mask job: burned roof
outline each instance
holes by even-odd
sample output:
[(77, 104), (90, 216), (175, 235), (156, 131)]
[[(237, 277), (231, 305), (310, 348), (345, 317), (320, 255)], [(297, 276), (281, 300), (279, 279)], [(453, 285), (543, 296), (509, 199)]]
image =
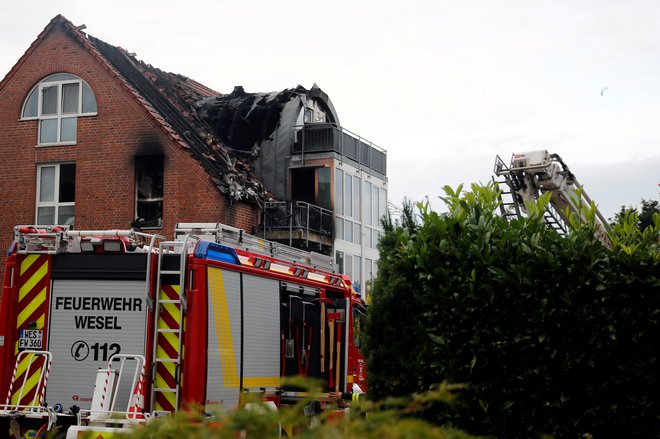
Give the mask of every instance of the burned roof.
[(226, 144), (237, 150), (245, 152), (254, 152), (253, 148), (272, 134), (280, 121), (280, 114), (284, 107), (296, 93), (298, 89), (288, 89), (281, 92), (267, 93), (246, 93), (242, 86), (236, 86), (231, 94), (208, 97), (197, 102), (196, 106), (199, 115), (213, 130), (216, 135)]
[(50, 22), (0, 83), (0, 87), (17, 73), (29, 55), (55, 26), (60, 26), (82, 45), (109, 73), (117, 79), (154, 119), (165, 134), (189, 153), (206, 171), (219, 190), (234, 201), (244, 201), (260, 204), (264, 198), (273, 196), (255, 175), (250, 165), (233, 154), (203, 121), (197, 117), (193, 104), (200, 99), (219, 94), (213, 90), (185, 76), (164, 72), (137, 59), (134, 55), (119, 47), (113, 46), (83, 32), (84, 26), (76, 26), (61, 15), (56, 15)]
[(201, 99), (220, 94), (184, 76), (166, 72), (138, 60), (134, 55), (119, 47), (113, 46), (89, 35), (89, 40), (135, 90), (157, 111), (159, 116), (186, 142), (184, 146), (194, 159), (202, 165), (220, 190), (234, 200), (260, 202), (264, 195), (265, 190), (259, 179), (254, 175), (249, 164), (236, 157), (197, 115), (193, 104)]
[(309, 113), (310, 121), (313, 114), (321, 123), (338, 124), (338, 118), (327, 95), (315, 84), (309, 91), (302, 86), (269, 93), (248, 93), (238, 85), (230, 94), (205, 97), (195, 103), (197, 114), (223, 143), (231, 148), (232, 152), (249, 161), (262, 183), (279, 198), (286, 199), (288, 195), (288, 164), (301, 126), (306, 122), (305, 115)]
[[(232, 93), (223, 95), (185, 76), (163, 71), (136, 58), (134, 54), (118, 46), (114, 46), (83, 32), (84, 26), (76, 26), (59, 14), (46, 27), (28, 50), (26, 56), (54, 25), (60, 25), (76, 39), (114, 76), (118, 79), (152, 116), (167, 135), (184, 149), (203, 167), (220, 191), (234, 201), (245, 201), (261, 204), (264, 199), (282, 196), (283, 191), (272, 191), (276, 184), (268, 180), (275, 180), (281, 172), (279, 159), (289, 147), (282, 134), (277, 142), (272, 142), (278, 133), (290, 132), (296, 122), (295, 115), (307, 99), (318, 99), (329, 116), (329, 122), (338, 123), (336, 113), (327, 95), (315, 85), (308, 91), (302, 86), (273, 93), (246, 93), (242, 87), (236, 87)], [(3, 82), (17, 71), (25, 55), (4, 78)], [(281, 148), (275, 154), (270, 150), (276, 147)], [(278, 160), (273, 161), (273, 153)]]
[[(254, 156), (258, 154), (258, 146), (266, 140), (272, 140), (272, 136), (281, 120), (284, 108), (294, 100), (318, 95), (323, 96), (323, 100), (330, 108), (332, 105), (324, 92), (315, 84), (310, 91), (301, 86), (277, 92), (263, 93), (248, 93), (240, 86), (235, 87), (231, 94), (211, 96), (200, 100), (195, 105), (198, 111), (198, 115), (211, 127), (216, 135), (226, 144), (237, 150), (250, 153)], [(333, 118), (332, 122), (337, 123), (335, 109), (331, 108), (328, 112)]]

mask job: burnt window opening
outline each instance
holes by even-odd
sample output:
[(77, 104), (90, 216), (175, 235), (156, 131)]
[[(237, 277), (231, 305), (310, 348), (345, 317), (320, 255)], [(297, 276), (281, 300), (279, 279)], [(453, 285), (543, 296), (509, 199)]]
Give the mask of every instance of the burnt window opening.
[(291, 196), (293, 201), (301, 201), (327, 209), (331, 211), (330, 168), (321, 167), (311, 168), (297, 168), (291, 169)]
[(150, 155), (148, 156), (139, 156), (135, 158), (136, 192), (136, 218), (131, 225), (140, 228), (157, 228), (162, 227), (163, 221), (163, 203), (164, 159), (163, 155)]

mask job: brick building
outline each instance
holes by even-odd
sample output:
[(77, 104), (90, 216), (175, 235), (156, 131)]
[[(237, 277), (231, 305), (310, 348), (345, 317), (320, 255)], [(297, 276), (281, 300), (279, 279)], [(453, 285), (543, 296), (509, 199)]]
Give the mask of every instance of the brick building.
[(381, 232), (380, 219), (387, 209), (386, 152), (340, 126), (338, 116), (328, 96), (315, 85), (309, 91), (300, 86), (274, 93), (245, 93), (240, 86), (225, 96), (181, 75), (164, 72), (137, 59), (135, 55), (90, 36), (59, 14), (51, 21), (0, 83), (0, 147), (3, 153), (0, 162), (0, 251), (0, 272), (15, 224), (72, 224), (78, 230), (128, 228), (133, 227), (170, 236), (176, 222), (221, 222), (273, 240), (333, 256), (339, 271), (350, 274), (361, 286), (368, 282), (376, 271), (377, 243)]
[[(11, 241), (13, 226), (17, 224), (75, 224), (76, 229), (128, 228), (133, 225), (171, 235), (175, 222), (222, 222), (249, 230), (254, 228), (259, 218), (259, 206), (264, 194), (263, 186), (246, 165), (235, 159), (212, 133), (205, 133), (202, 126), (184, 115), (191, 102), (217, 93), (185, 77), (167, 74), (132, 61), (130, 55), (85, 34), (61, 15), (50, 22), (0, 84), (0, 145), (2, 152), (0, 163), (0, 241), (4, 255)], [(167, 89), (159, 88), (159, 79), (167, 79)]]

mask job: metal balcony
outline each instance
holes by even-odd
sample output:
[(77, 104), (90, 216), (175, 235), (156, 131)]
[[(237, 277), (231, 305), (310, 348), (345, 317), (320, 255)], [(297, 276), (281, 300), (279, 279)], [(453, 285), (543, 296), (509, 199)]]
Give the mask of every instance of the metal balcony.
[(283, 243), (298, 248), (321, 253), (328, 253), (332, 250), (334, 235), (334, 225), (333, 212), (318, 206), (304, 202), (296, 201), (287, 201), (283, 202), (265, 202), (262, 226), (264, 238), (269, 240)]
[(295, 136), (291, 153), (302, 154), (304, 160), (305, 154), (332, 151), (384, 176), (386, 175), (386, 154), (385, 150), (334, 123), (307, 123), (304, 125), (294, 127)]

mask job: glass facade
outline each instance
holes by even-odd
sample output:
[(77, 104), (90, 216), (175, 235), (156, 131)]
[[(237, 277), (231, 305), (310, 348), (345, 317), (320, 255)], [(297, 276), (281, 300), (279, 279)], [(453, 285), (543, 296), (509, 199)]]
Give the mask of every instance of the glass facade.
[(374, 267), (378, 258), (377, 245), (382, 232), (381, 225), (381, 218), (387, 214), (387, 190), (383, 181), (375, 177), (348, 165), (335, 163), (334, 176), (334, 208), (336, 232), (335, 237), (335, 256), (337, 269), (340, 273), (348, 275), (363, 294), (368, 294), (374, 274)]

